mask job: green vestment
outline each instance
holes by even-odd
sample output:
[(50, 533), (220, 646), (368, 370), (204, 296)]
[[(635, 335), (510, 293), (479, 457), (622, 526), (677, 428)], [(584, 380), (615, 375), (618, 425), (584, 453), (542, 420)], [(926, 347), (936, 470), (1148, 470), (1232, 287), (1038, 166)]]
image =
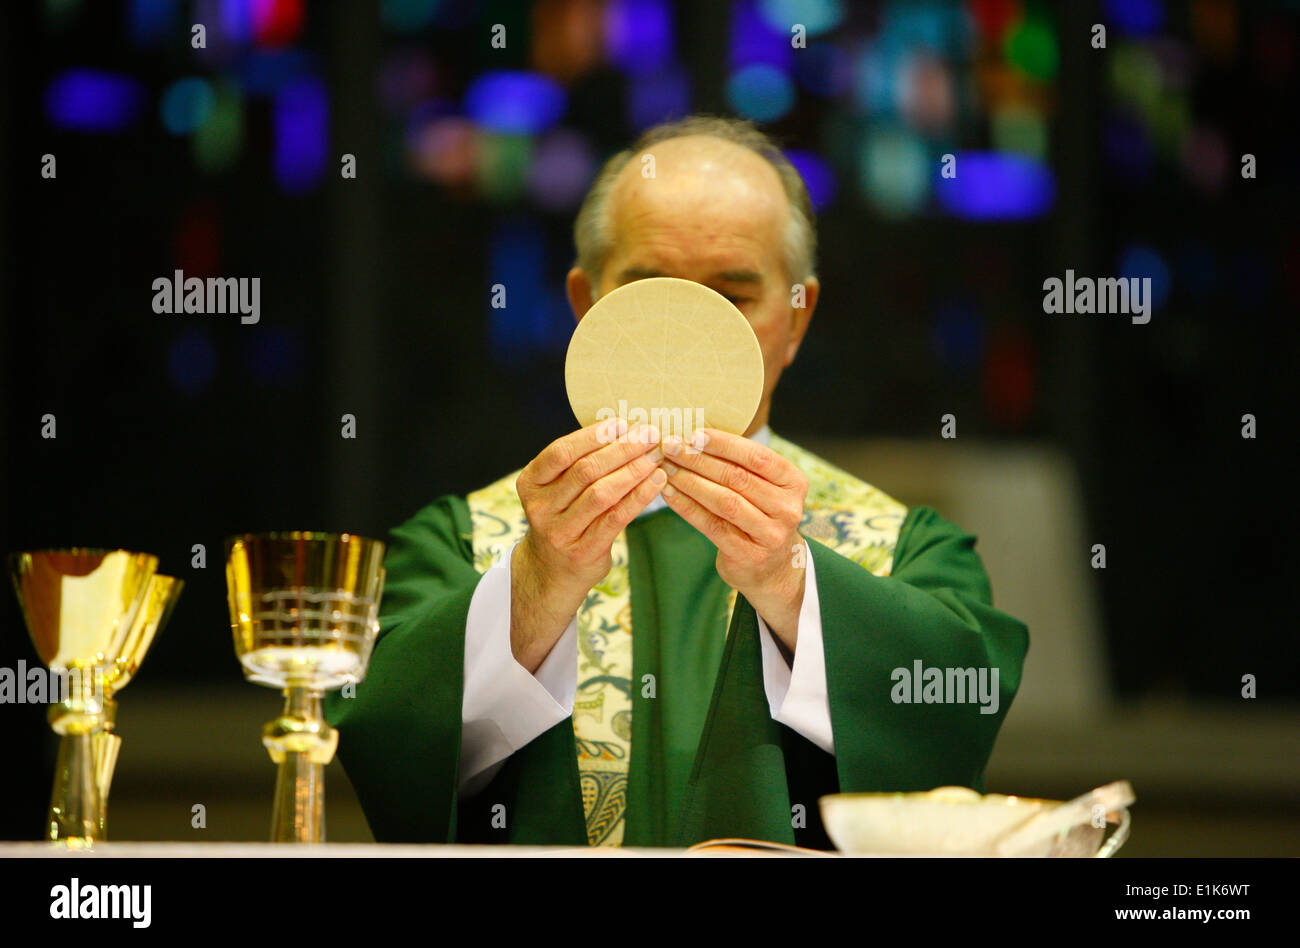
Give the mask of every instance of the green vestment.
[[(834, 757), (772, 717), (765, 693), (756, 613), (740, 596), (726, 625), (730, 591), (715, 573), (715, 546), (669, 509), (638, 518), (626, 530), (633, 653), (631, 739), (623, 846), (684, 846), (715, 837), (746, 837), (829, 849), (818, 814), (818, 797), (837, 792), (928, 790), (941, 785), (981, 786), (996, 734), (1017, 689), (1029, 638), (1023, 623), (993, 608), (988, 580), (970, 536), (925, 507), (905, 508), (872, 487), (774, 436), (771, 446), (796, 462), (811, 480), (802, 533), (810, 539), (820, 605)], [(469, 605), (484, 567), (483, 527), (472, 522), (470, 504), (458, 497), (443, 497), (395, 530), (389, 550), (380, 635), (366, 677), (353, 696), (327, 695), (327, 716), (340, 732), (339, 752), (377, 841), (587, 845), (588, 840), (572, 720), (555, 725), (514, 754), (486, 787), (467, 800), (458, 793), (465, 627)], [(977, 703), (899, 703), (896, 671), (922, 668), (998, 669), (998, 711), (986, 714)], [(512, 475), (493, 485), (517, 506)], [(841, 542), (855, 532), (868, 539), (855, 546)], [(653, 674), (653, 690), (640, 686)]]

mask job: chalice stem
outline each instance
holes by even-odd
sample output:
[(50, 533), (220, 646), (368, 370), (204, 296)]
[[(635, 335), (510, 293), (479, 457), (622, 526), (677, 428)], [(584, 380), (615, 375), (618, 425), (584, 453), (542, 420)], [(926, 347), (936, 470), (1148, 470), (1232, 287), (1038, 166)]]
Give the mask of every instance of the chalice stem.
[(105, 813), (99, 788), (93, 742), (95, 735), (89, 732), (63, 733), (60, 742), (56, 767), (56, 775), (48, 819), (48, 838), (52, 841), (91, 841), (104, 839)]
[(337, 733), (327, 726), (323, 718), (320, 692), (308, 687), (292, 685), (285, 689), (286, 700), (283, 714), (264, 729), (264, 742), (278, 767), (271, 835), (272, 842), (323, 842), (325, 837), (324, 812), (324, 766), (332, 759), (337, 743)]
[(324, 842), (324, 792), (323, 765), (312, 762), (307, 752), (288, 752), (279, 764), (272, 822), (272, 842)]

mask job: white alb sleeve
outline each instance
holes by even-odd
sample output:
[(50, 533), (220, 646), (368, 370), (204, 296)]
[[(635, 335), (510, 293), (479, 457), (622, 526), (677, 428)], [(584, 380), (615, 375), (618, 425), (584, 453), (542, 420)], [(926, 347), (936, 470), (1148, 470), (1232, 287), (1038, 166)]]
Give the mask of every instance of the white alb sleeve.
[(829, 704), (820, 608), (813, 557), (809, 548), (806, 552), (805, 588), (798, 621), (796, 645), (792, 667), (786, 663), (772, 633), (760, 616), (758, 621), (765, 689), (772, 719), (788, 726), (830, 754), (835, 754)]
[(577, 625), (575, 616), (534, 675), (529, 673), (513, 656), (510, 641), (512, 548), (484, 574), (475, 590), (468, 611), (465, 636), (460, 791), (469, 795), (489, 782), (506, 758), (572, 714), (577, 681)]

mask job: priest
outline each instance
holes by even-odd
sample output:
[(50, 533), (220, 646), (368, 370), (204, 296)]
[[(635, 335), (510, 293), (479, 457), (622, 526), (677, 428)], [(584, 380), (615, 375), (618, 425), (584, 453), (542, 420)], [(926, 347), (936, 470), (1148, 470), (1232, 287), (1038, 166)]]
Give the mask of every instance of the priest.
[[(1017, 688), (1028, 641), (1025, 624), (997, 610), (972, 537), (927, 507), (910, 507), (773, 433), (767, 424), (776, 383), (797, 352), (819, 297), (812, 207), (800, 176), (768, 138), (745, 122), (693, 116), (652, 129), (601, 168), (574, 225), (578, 259), (567, 277), (568, 298), (579, 321), (599, 297), (634, 280), (667, 275), (703, 284), (726, 296), (749, 321), (763, 354), (764, 380), (759, 409), (744, 436), (706, 427), (683, 437), (610, 418), (560, 437), (518, 471), (466, 497), (441, 497), (392, 532), (380, 633), (364, 682), (327, 700), (328, 719), (340, 730), (339, 753), (378, 841), (683, 847), (712, 838), (735, 836), (829, 849), (816, 801), (836, 792), (915, 791), (956, 784), (980, 789), (995, 737)], [(991, 682), (994, 694), (946, 686)], [(922, 678), (903, 689), (899, 674)]]

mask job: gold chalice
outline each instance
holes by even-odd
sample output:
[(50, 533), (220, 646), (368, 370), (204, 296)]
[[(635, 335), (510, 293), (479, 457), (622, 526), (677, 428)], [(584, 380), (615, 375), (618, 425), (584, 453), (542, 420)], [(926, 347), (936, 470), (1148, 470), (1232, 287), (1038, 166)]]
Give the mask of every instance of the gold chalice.
[(84, 846), (106, 838), (107, 797), (121, 740), (112, 732), (116, 705), (111, 697), (130, 680), (175, 603), (183, 583), (156, 573), (157, 557), (120, 550), (67, 549), (13, 554), (10, 558), (11, 575), (30, 634), (38, 655), (51, 671), (50, 724), (61, 737), (46, 838)]
[(281, 689), (286, 697), (282, 714), (263, 729), (263, 742), (278, 768), (271, 837), (275, 842), (320, 842), (324, 840), (324, 766), (331, 761), (337, 746), (337, 733), (325, 723), (321, 705), (323, 692), (363, 680), (378, 631), (378, 611), (384, 577), (384, 543), (348, 534), (289, 532), (234, 537), (226, 541), (228, 598), (235, 649), (248, 680)]

